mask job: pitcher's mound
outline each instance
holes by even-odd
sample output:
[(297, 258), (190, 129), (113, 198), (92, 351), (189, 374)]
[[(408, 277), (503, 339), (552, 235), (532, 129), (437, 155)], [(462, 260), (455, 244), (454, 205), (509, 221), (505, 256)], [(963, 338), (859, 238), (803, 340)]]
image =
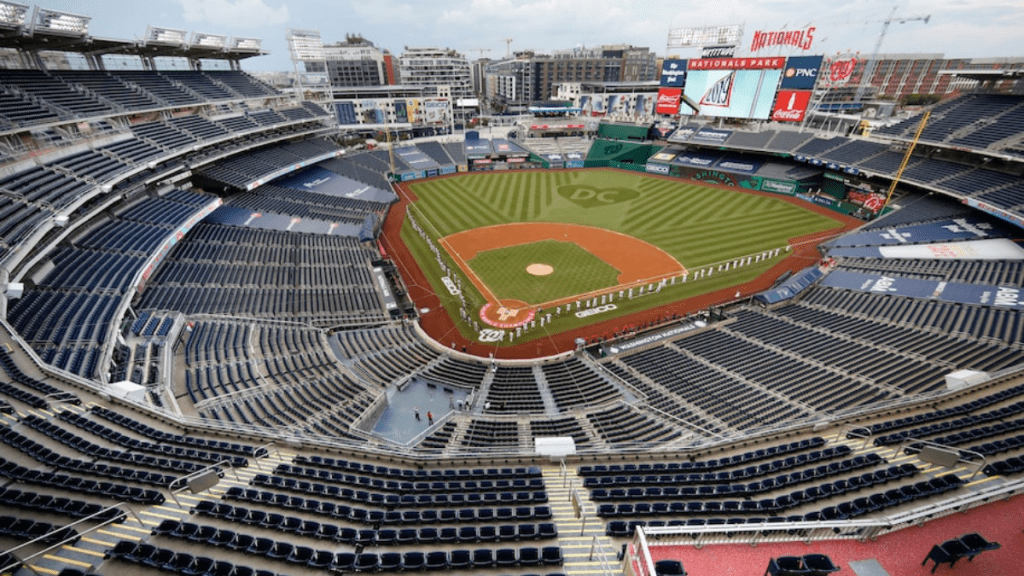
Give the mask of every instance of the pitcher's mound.
[(546, 276), (552, 274), (554, 270), (553, 267), (547, 264), (534, 263), (529, 265), (525, 270), (530, 274), (536, 276)]

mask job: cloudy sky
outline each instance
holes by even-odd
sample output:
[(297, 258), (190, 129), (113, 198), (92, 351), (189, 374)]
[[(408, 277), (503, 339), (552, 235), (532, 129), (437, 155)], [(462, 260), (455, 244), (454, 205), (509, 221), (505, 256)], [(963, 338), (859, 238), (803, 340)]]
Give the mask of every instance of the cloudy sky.
[[(943, 53), (950, 57), (1024, 57), (1024, 0), (908, 0), (810, 1), (804, 0), (717, 0), (710, 2), (666, 0), (98, 0), (43, 0), (40, 7), (92, 16), (91, 35), (122, 39), (143, 37), (147, 25), (225, 35), (260, 38), (271, 55), (247, 60), (246, 70), (291, 70), (285, 36), (287, 28), (318, 29), (325, 42), (342, 40), (346, 33), (358, 33), (399, 55), (405, 46), (431, 46), (455, 48), (474, 60), (482, 54), (493, 58), (506, 54), (505, 38), (512, 38), (511, 50), (533, 49), (539, 51), (614, 43), (646, 46), (663, 55), (669, 29), (709, 25), (742, 24), (746, 27), (740, 51), (748, 53), (753, 32), (816, 27), (811, 53), (872, 52), (888, 15), (909, 18), (931, 15), (927, 24), (919, 20), (892, 23), (882, 45), (882, 53), (922, 52)], [(694, 50), (683, 50), (680, 56), (694, 56)]]

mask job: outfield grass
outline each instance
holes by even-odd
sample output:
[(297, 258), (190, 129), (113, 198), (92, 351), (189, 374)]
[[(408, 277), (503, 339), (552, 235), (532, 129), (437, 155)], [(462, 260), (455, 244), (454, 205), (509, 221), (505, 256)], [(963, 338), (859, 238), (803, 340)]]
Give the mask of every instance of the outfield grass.
[[(410, 210), (436, 243), (437, 238), (484, 226), (521, 222), (557, 222), (599, 227), (629, 235), (661, 248), (690, 270), (785, 246), (791, 238), (840, 227), (839, 221), (807, 210), (784, 200), (735, 190), (708, 187), (685, 181), (649, 177), (642, 174), (607, 170), (541, 171), (475, 174), (413, 183), (409, 186), (419, 199)], [(779, 261), (773, 259), (667, 287), (659, 293), (630, 300), (616, 301), (620, 316), (751, 281)], [(513, 252), (470, 262), (471, 267), (500, 298), (548, 301), (554, 299), (529, 292), (541, 283), (517, 283), (515, 274), (537, 259)], [(458, 300), (449, 296), (440, 280), (441, 272), (431, 252), (406, 223), (402, 236), (423, 268), (441, 301), (457, 319)], [(611, 314), (580, 319), (564, 314), (542, 331), (538, 330), (515, 343), (607, 320)], [(459, 271), (472, 313), (487, 301)], [(476, 339), (471, 327), (456, 322), (465, 337)], [(442, 256), (453, 270), (459, 269), (443, 250)], [(569, 290), (590, 291), (582, 287)]]
[(689, 182), (651, 177), (636, 173), (606, 170), (586, 170), (468, 174), (451, 178), (412, 183), (410, 188), (419, 198), (415, 211), (430, 221), (440, 237), (483, 226), (516, 222), (564, 222), (599, 227), (627, 234), (650, 243), (664, 250), (689, 269), (785, 245), (790, 238), (837, 227), (837, 221), (775, 198), (705, 186)]
[[(617, 285), (618, 270), (574, 243), (549, 240), (481, 252), (467, 262), (471, 268), (499, 299), (518, 299), (532, 306)], [(547, 264), (553, 267), (553, 273), (547, 276), (533, 276), (526, 271), (527, 266), (535, 263)]]

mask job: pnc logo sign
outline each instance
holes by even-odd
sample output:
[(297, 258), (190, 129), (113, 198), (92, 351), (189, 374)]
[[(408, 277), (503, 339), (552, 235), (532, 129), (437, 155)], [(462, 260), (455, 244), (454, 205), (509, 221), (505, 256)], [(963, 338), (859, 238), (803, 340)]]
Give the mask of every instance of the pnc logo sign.
[(623, 188), (607, 188), (597, 189), (585, 186), (573, 185), (566, 185), (558, 188), (557, 193), (563, 198), (585, 209), (612, 205), (633, 200), (640, 196), (639, 191)]

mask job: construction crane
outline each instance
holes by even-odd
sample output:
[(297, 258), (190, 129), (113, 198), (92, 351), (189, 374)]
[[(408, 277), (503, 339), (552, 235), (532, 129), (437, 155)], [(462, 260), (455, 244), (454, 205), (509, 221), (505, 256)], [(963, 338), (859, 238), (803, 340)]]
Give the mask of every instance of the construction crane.
[(912, 21), (923, 21), (926, 25), (930, 19), (930, 15), (921, 16), (899, 17), (895, 17), (895, 13), (899, 7), (894, 6), (886, 19), (882, 20), (883, 25), (869, 60), (866, 62), (860, 83), (854, 97), (854, 102), (860, 102), (872, 80), (873, 75), (877, 66), (879, 53), (883, 42), (889, 27), (894, 20), (900, 23), (904, 23)]
[(477, 52), (478, 54), (478, 59), (484, 58), (483, 57), (483, 53), (488, 53), (492, 50), (489, 48), (471, 48), (473, 49), (469, 49), (466, 51), (473, 52)]
[(930, 117), (930, 111), (925, 111), (917, 128), (914, 138), (910, 143), (906, 151), (899, 167), (893, 178), (883, 207), (879, 210), (878, 215), (881, 216), (891, 200), (904, 171), (909, 163), (913, 152)]
[(502, 39), (502, 41), (506, 43), (506, 57), (511, 56), (510, 46), (513, 41), (513, 39), (511, 38)]

